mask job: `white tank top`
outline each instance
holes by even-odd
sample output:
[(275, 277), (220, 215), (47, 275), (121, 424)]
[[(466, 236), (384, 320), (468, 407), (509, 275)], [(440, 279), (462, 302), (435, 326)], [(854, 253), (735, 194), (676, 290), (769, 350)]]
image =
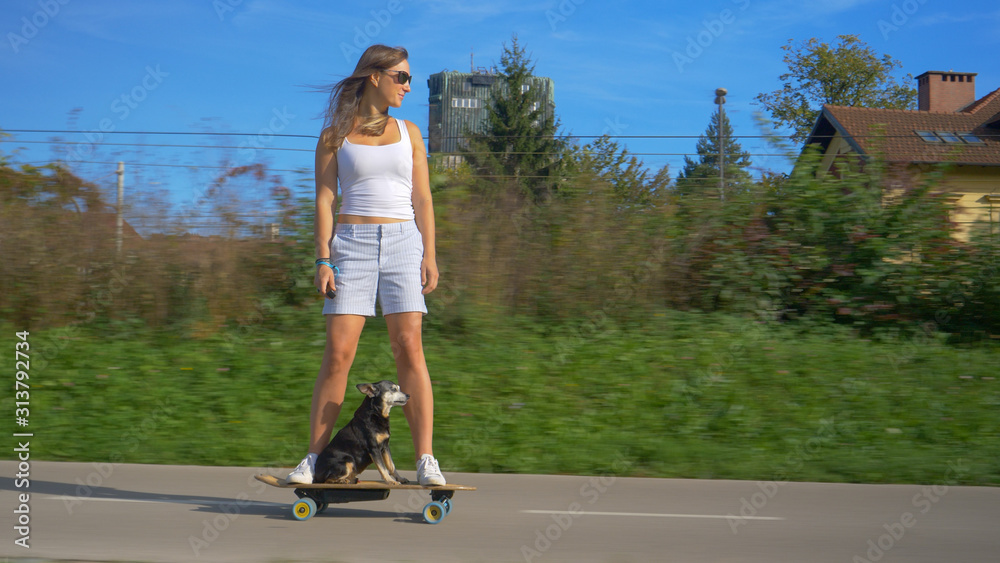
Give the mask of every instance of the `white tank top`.
[(397, 123), (401, 137), (400, 142), (379, 146), (362, 145), (350, 143), (346, 138), (337, 152), (338, 175), (342, 201), (339, 213), (351, 215), (384, 217), (407, 220), (415, 219), (412, 204), (412, 147), (404, 120), (391, 118)]

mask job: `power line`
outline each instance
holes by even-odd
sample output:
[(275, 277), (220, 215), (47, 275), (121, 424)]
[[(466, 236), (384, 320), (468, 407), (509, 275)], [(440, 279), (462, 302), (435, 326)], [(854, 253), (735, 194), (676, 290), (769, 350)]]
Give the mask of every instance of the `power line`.
[[(164, 131), (93, 131), (39, 129), (0, 129), (0, 132), (23, 133), (97, 134), (101, 135), (110, 134), (155, 135), (176, 135), (261, 136), (260, 133), (226, 132), (198, 132)], [(706, 135), (702, 133), (697, 135), (580, 135), (568, 134), (551, 136), (551, 138), (578, 139), (607, 137), (613, 139), (700, 139)], [(794, 135), (765, 134), (761, 135), (728, 135), (729, 139), (761, 139), (790, 138)], [(911, 134), (890, 135), (884, 134), (860, 134), (851, 138), (878, 139), (903, 138), (913, 138)], [(268, 133), (268, 137), (319, 139), (319, 135)], [(518, 138), (535, 137), (530, 135), (492, 135), (491, 138)], [(468, 137), (463, 135), (456, 136), (440, 136), (435, 138), (444, 139), (463, 139)], [(1000, 139), (1000, 135), (984, 134), (976, 136), (994, 139)], [(836, 135), (818, 135), (815, 139), (832, 139)], [(425, 135), (424, 139), (430, 138)]]
[[(101, 135), (110, 134), (158, 135), (208, 135), (231, 136), (260, 136), (260, 133), (218, 132), (191, 132), (169, 131), (92, 131), (66, 130), (32, 129), (0, 129), (0, 132), (41, 133), (89, 134), (97, 134)], [(282, 134), (276, 133), (272, 133), (267, 136), (277, 137), (306, 138), (318, 139), (317, 135)]]
[[(3, 132), (26, 133), (92, 134), (122, 134), (145, 135), (210, 135), (233, 136), (259, 136), (259, 133), (224, 132), (189, 132), (167, 131), (89, 131), (67, 130), (29, 129), (0, 129)], [(611, 138), (632, 139), (652, 139), (675, 138), (679, 139), (698, 138), (703, 135), (690, 136), (684, 135), (607, 135)], [(318, 135), (283, 134), (275, 133), (267, 135), (273, 137), (306, 138), (319, 139)], [(568, 134), (564, 135), (554, 135), (553, 138), (599, 138), (606, 135), (577, 135)], [(730, 138), (773, 138), (773, 134), (763, 136), (748, 136), (744, 137), (730, 136)], [(515, 138), (530, 137), (523, 135), (513, 135), (499, 136), (495, 135), (494, 138)], [(467, 137), (459, 135), (460, 136), (441, 136), (436, 138), (445, 139), (459, 139)], [(424, 139), (429, 139), (425, 134)]]
[[(233, 167), (210, 166), (196, 165), (185, 165), (154, 163), (137, 163), (129, 162), (127, 166), (141, 166), (185, 168), (187, 169), (194, 168), (202, 168), (213, 169), (232, 170)], [(472, 174), (473, 177), (480, 178), (500, 178), (504, 179), (517, 178), (527, 179), (538, 178), (557, 178), (554, 176), (530, 175), (480, 175)], [(266, 172), (282, 172), (314, 174), (311, 170), (305, 168), (296, 170), (282, 169), (274, 169), (268, 168)], [(116, 165), (116, 162), (84, 161), (74, 161), (75, 163)], [(34, 162), (24, 163), (29, 165), (42, 164), (47, 164), (47, 161)]]
[[(545, 155), (550, 154), (545, 152), (535, 152), (527, 151), (523, 152), (515, 151), (497, 153), (490, 151), (472, 151), (468, 152), (433, 152), (428, 154), (432, 156), (453, 156), (494, 154), (507, 155)], [(658, 153), (632, 152), (628, 151), (624, 156), (700, 156), (700, 153), (695, 152), (683, 153)], [(752, 156), (788, 156), (788, 153), (740, 153)]]
[[(271, 150), (301, 152), (313, 152), (315, 149), (308, 149), (284, 147), (275, 147), (216, 145), (193, 145), (146, 143), (103, 143), (99, 146), (149, 147), (154, 148), (238, 149), (261, 150), (267, 151)], [(627, 155), (636, 156), (699, 156), (698, 152), (663, 153), (659, 152), (630, 152), (626, 150)], [(496, 154), (491, 151), (443, 152), (429, 152), (429, 156), (452, 156), (473, 155)], [(79, 144), (74, 142), (53, 140), (45, 141), (27, 141), (21, 140), (16, 143), (31, 144), (47, 144), (70, 145)], [(511, 151), (502, 153), (506, 155), (541, 155), (549, 153), (538, 151)], [(790, 156), (786, 153), (744, 153), (750, 156), (768, 157), (783, 156)], [(73, 162), (87, 162), (85, 161), (77, 161)]]
[[(283, 147), (237, 146), (225, 145), (190, 145), (146, 143), (103, 143), (99, 146), (151, 147), (156, 148), (234, 149), (242, 150), (246, 149), (250, 150), (306, 152), (312, 153), (314, 149)], [(625, 149), (626, 156), (701, 156), (699, 152), (675, 152), (671, 153), (659, 152), (631, 152)], [(428, 152), (428, 156), (453, 156), (497, 154), (491, 151), (443, 152)], [(777, 153), (744, 153), (752, 157), (795, 157), (797, 152)], [(69, 141), (60, 141), (56, 140), (44, 141), (27, 141), (21, 140), (16, 143), (31, 144), (53, 144), (70, 145), (79, 144)], [(538, 155), (549, 154), (544, 152), (520, 151), (503, 152), (503, 155)], [(988, 135), (978, 135), (982, 137), (991, 137)], [(910, 136), (894, 136), (897, 138)]]
[[(555, 180), (565, 177), (557, 175), (499, 175), (477, 174), (471, 173), (467, 175), (474, 178), (509, 179), (550, 179)], [(175, 168), (196, 169), (204, 168), (208, 169), (231, 170), (234, 167), (198, 165), (190, 165), (155, 163), (136, 163), (128, 162), (129, 166), (171, 167)], [(277, 172), (300, 173), (312, 176), (313, 172), (308, 166), (301, 169), (275, 169), (267, 168), (266, 172)], [(963, 183), (976, 183), (993, 184), (995, 180), (966, 179)], [(74, 162), (89, 164), (116, 165), (118, 162), (84, 161), (76, 161)], [(44, 164), (52, 164), (48, 160), (24, 163), (29, 165)], [(697, 152), (690, 155), (697, 156)], [(696, 177), (689, 180), (698, 180)], [(783, 155), (769, 155), (773, 156), (785, 156)]]
[[(315, 149), (305, 149), (281, 147), (248, 147), (232, 146), (198, 145), (155, 144), (143, 143), (101, 143), (100, 146), (148, 147), (157, 148), (184, 148), (207, 149), (229, 149), (270, 150), (304, 152), (312, 153)], [(632, 152), (626, 151), (626, 156), (699, 156), (698, 152), (670, 153), (646, 152)], [(491, 151), (469, 151), (467, 152), (429, 152), (428, 156), (452, 156), (498, 154)], [(501, 154), (506, 155), (544, 155), (550, 154), (542, 151), (509, 151)], [(71, 145), (76, 144), (68, 141), (18, 141), (27, 144), (52, 144)], [(789, 156), (782, 153), (744, 153), (750, 156), (770, 157), (775, 156)]]
[[(291, 148), (283, 147), (232, 146), (222, 145), (191, 145), (169, 144), (139, 143), (110, 143), (100, 142), (100, 146), (152, 147), (163, 148), (194, 148), (239, 149), (262, 150), (275, 150), (305, 152), (314, 152), (314, 149)], [(75, 145), (80, 143), (70, 141), (60, 141), (56, 140), (40, 141), (30, 141), (20, 140), (16, 143), (31, 144), (44, 144)]]
[[(199, 169), (208, 169), (231, 170), (236, 167), (230, 166), (189, 165), (177, 164), (155, 163), (141, 163), (127, 162), (129, 166), (165, 167), (172, 168)], [(307, 168), (299, 169), (279, 169), (267, 168), (267, 172), (285, 172), (294, 173), (298, 172), (311, 173)], [(115, 165), (117, 162), (87, 161), (73, 161), (73, 163), (90, 164)], [(50, 164), (50, 161), (35, 161), (24, 163), (29, 165)]]

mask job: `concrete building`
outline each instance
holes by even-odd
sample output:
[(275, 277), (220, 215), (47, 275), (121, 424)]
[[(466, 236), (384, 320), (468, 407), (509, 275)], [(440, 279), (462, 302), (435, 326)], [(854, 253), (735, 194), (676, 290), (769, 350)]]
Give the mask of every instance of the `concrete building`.
[[(429, 152), (439, 154), (457, 156), (462, 146), (462, 140), (470, 132), (481, 131), (485, 123), (490, 105), (497, 93), (506, 91), (507, 85), (504, 77), (484, 69), (474, 72), (444, 71), (431, 75), (427, 81), (429, 90)], [(545, 118), (554, 116), (554, 83), (550, 78), (533, 76), (521, 87), (533, 97), (533, 109), (541, 109)]]

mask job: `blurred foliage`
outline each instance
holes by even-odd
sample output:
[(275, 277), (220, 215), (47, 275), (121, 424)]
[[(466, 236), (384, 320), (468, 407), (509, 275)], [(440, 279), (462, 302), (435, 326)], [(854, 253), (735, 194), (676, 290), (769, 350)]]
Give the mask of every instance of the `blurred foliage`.
[[(436, 391), (436, 449), (447, 470), (598, 474), (617, 469), (630, 475), (875, 482), (933, 482), (956, 459), (970, 468), (959, 480), (971, 484), (1000, 484), (996, 348), (980, 343), (1000, 333), (997, 235), (957, 241), (933, 173), (918, 182), (873, 160), (861, 171), (817, 176), (818, 155), (806, 152), (789, 175), (769, 174), (727, 200), (677, 193), (664, 170), (652, 175), (610, 138), (568, 150), (556, 189), (539, 199), (509, 178), (481, 177), (469, 166), (431, 166), (441, 282), (428, 299), (425, 348)], [(236, 198), (224, 198), (228, 236), (161, 234), (144, 239), (126, 237), (120, 258), (115, 252), (113, 218), (95, 188), (57, 167), (15, 169), (0, 165), (0, 257), (4, 262), (0, 308), (6, 333), (31, 330), (33, 419), (39, 459), (289, 466), (301, 458), (308, 433), (308, 401), (324, 341), (320, 298), (312, 288), (312, 205), (256, 166), (225, 172), (210, 197), (236, 177), (266, 186), (280, 212), (278, 236), (240, 224)], [(392, 377), (394, 369), (382, 318), (375, 318), (364, 332), (351, 378), (354, 383)], [(412, 455), (399, 412), (394, 450), (401, 461)]]
[[(441, 320), (453, 305), (434, 299), (424, 342), (435, 393), (435, 452), (446, 471), (628, 475), (632, 476), (887, 483), (937, 483), (953, 463), (966, 468), (948, 484), (1000, 485), (1000, 429), (995, 412), (1000, 403), (996, 348), (948, 346), (932, 334), (910, 340), (858, 339), (849, 327), (764, 322), (732, 315), (678, 312), (656, 307), (628, 323), (597, 317), (563, 324), (558, 331), (532, 317), (482, 314), (468, 317), (464, 339)], [(317, 307), (295, 308), (261, 303), (257, 314), (215, 335), (196, 338), (130, 323), (98, 321), (71, 331), (59, 329), (32, 332), (31, 427), (33, 460), (253, 466), (279, 473), (299, 462), (307, 445), (309, 402), (324, 342), (322, 317)], [(363, 398), (352, 384), (394, 377), (393, 359), (383, 318), (375, 318), (363, 332), (345, 400), (345, 412), (352, 412)], [(413, 449), (404, 414), (394, 408), (392, 450), (400, 470), (412, 473)], [(16, 328), (0, 323), (7, 335)], [(13, 396), (3, 402), (13, 411)]]
[(727, 312), (786, 321), (804, 319), (850, 325), (864, 335), (881, 329), (913, 333), (939, 330), (972, 339), (1000, 333), (1000, 292), (996, 280), (998, 240), (989, 236), (958, 242), (945, 197), (936, 189), (939, 172), (915, 181), (899, 171), (872, 161), (861, 171), (818, 176), (819, 154), (804, 153), (791, 175), (768, 175), (722, 202), (710, 197), (685, 196), (664, 187), (657, 179), (632, 173), (628, 161), (609, 157), (616, 145), (604, 143), (603, 158), (593, 158), (585, 148), (571, 168), (575, 173), (544, 203), (520, 197), (520, 192), (497, 181), (491, 191), (471, 187), (483, 183), (467, 170), (440, 170), (436, 196), (439, 215), (447, 218), (440, 227), (441, 257), (456, 285), (468, 289), (461, 298), (473, 307), (536, 316), (541, 320), (568, 320), (603, 314), (621, 321), (656, 306), (711, 312)]
[[(1000, 240), (985, 229), (965, 243), (955, 239), (947, 202), (936, 185), (943, 171), (915, 177), (871, 158), (861, 170), (818, 175), (819, 154), (806, 151), (790, 174), (767, 173), (720, 198), (676, 188), (666, 167), (653, 174), (609, 136), (584, 145), (548, 143), (544, 135), (517, 146), (508, 136), (486, 141), (488, 157), (446, 168), (432, 156), (430, 177), (435, 209), (440, 286), (427, 299), (425, 348), (437, 394), (435, 434), (446, 470), (605, 473), (617, 458), (632, 475), (933, 483), (951, 460), (969, 461), (965, 483), (1000, 483), (995, 347), (983, 345), (1000, 334)], [(293, 191), (259, 164), (226, 169), (203, 192), (224, 236), (204, 236), (167, 229), (143, 240), (126, 227), (120, 255), (116, 250), (115, 215), (98, 188), (58, 165), (16, 168), (0, 155), (0, 315), (7, 334), (31, 330), (33, 426), (38, 421), (38, 455), (44, 459), (177, 463), (290, 465), (300, 459), (308, 430), (309, 399), (324, 341), (320, 297), (313, 288), (313, 204), (310, 184)], [(351, 375), (353, 383), (392, 377), (393, 363), (381, 318), (365, 330)], [(278, 213), (275, 232), (246, 223), (249, 187), (265, 190)], [(531, 71), (517, 42), (501, 59), (511, 74)], [(530, 107), (514, 87), (508, 105), (518, 112)], [(523, 112), (507, 123), (515, 133), (532, 122)], [(405, 439), (393, 442), (400, 460), (413, 454)], [(823, 447), (798, 453), (819, 436)]]
[[(957, 306), (967, 311), (969, 303), (956, 302), (948, 285), (968, 283), (968, 276), (989, 277), (989, 267), (982, 259), (996, 256), (996, 240), (964, 244), (954, 239), (945, 197), (934, 190), (937, 178), (930, 174), (918, 184), (898, 187), (889, 198), (883, 189), (892, 173), (873, 162), (862, 172), (845, 172), (837, 176), (817, 176), (820, 155), (807, 151), (790, 177), (768, 179), (751, 192), (735, 197), (712, 210), (700, 209), (689, 210), (701, 228), (691, 230), (681, 247), (692, 256), (686, 278), (696, 290), (697, 305), (704, 310), (767, 311), (785, 320), (807, 316), (854, 325), (866, 331), (881, 326), (915, 327), (926, 322), (938, 322), (948, 331), (999, 329), (993, 315), (963, 315), (961, 325), (954, 316), (944, 320), (939, 313)], [(980, 284), (978, 297), (997, 305), (996, 286), (988, 289)], [(976, 273), (954, 267), (976, 256), (983, 271)]]
[[(665, 169), (652, 176), (611, 140), (602, 138), (573, 150), (557, 189), (542, 201), (527, 194), (510, 178), (478, 177), (468, 165), (445, 169), (432, 163), (432, 183), (438, 227), (438, 260), (444, 274), (437, 297), (450, 304), (444, 321), (460, 332), (471, 314), (496, 313), (531, 316), (544, 323), (599, 317), (626, 321), (654, 307), (739, 314), (784, 321), (806, 320), (850, 325), (863, 334), (886, 330), (909, 334), (940, 330), (967, 341), (1000, 334), (1000, 288), (997, 281), (998, 239), (986, 234), (961, 243), (948, 219), (948, 203), (936, 188), (937, 174), (926, 174), (917, 182), (873, 160), (861, 171), (817, 176), (818, 154), (806, 152), (790, 175), (768, 175), (724, 201), (672, 190)], [(248, 303), (272, 302), (285, 306), (316, 305), (311, 290), (312, 200), (292, 198), (292, 191), (252, 166), (243, 171), (254, 181), (273, 184), (270, 192), (280, 211), (279, 233), (219, 236), (157, 234), (144, 239), (126, 234), (121, 255), (115, 253), (114, 216), (95, 188), (56, 165), (42, 168), (0, 166), (0, 257), (4, 262), (0, 307), (3, 317), (28, 329), (105, 319), (139, 319), (153, 326), (172, 327), (195, 334), (212, 334), (245, 317)], [(234, 212), (220, 215), (232, 233), (249, 233)]]
[[(306, 241), (301, 234), (310, 218), (301, 215), (305, 203), (290, 203), (288, 191), (274, 185), (272, 195), (282, 211), (278, 224), (287, 235), (273, 238), (264, 233), (247, 236), (247, 226), (236, 209), (217, 210), (225, 236), (203, 236), (186, 233), (156, 233), (144, 240), (125, 222), (120, 253), (116, 249), (116, 218), (113, 207), (103, 200), (100, 190), (57, 164), (40, 167), (22, 166), (19, 170), (5, 164), (0, 165), (0, 256), (5, 274), (0, 278), (0, 312), (4, 319), (29, 329), (111, 320), (137, 319), (156, 327), (174, 327), (195, 333), (211, 333), (243, 316), (248, 301), (276, 297), (288, 304), (300, 304), (303, 299), (298, 280), (312, 269), (303, 265), (303, 258), (311, 254), (311, 233)], [(252, 181), (269, 182), (260, 165), (227, 170), (207, 193), (234, 177), (248, 175)]]

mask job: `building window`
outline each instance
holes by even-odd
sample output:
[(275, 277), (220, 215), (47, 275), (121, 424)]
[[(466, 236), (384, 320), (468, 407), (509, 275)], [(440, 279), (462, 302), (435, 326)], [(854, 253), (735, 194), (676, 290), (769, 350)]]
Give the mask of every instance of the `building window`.
[(530, 85), (528, 84), (522, 84), (521, 87), (521, 91), (522, 93), (526, 93), (530, 91)]
[(460, 108), (477, 109), (482, 107), (481, 104), (482, 100), (475, 98), (452, 98), (451, 103), (452, 108)]
[(916, 133), (919, 136), (926, 142), (931, 143), (941, 143), (942, 141), (934, 132), (930, 131), (917, 130)]
[(979, 137), (969, 132), (934, 131), (920, 130), (914, 131), (924, 141), (930, 143), (936, 143), (963, 144), (973, 144), (978, 145), (985, 144)]
[(962, 140), (958, 136), (951, 132), (945, 131), (936, 131), (935, 133), (943, 140), (947, 143), (954, 143), (961, 144)]
[(532, 103), (530, 107), (530, 111), (537, 111), (540, 107), (541, 103), (537, 101)]
[(978, 144), (980, 145), (985, 144), (984, 142), (972, 133), (964, 132), (958, 132), (957, 135), (964, 141), (969, 144)]

